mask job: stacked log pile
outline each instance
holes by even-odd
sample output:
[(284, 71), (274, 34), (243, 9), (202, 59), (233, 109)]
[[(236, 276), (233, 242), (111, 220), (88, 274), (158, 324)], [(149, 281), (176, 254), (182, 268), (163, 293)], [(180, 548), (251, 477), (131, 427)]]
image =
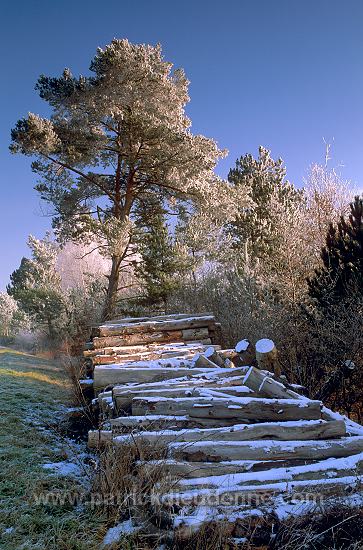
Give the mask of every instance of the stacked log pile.
[[(221, 350), (216, 341), (217, 330), (213, 315), (155, 319), (133, 320), (99, 326), (93, 333), (93, 351), (109, 349), (96, 346), (116, 344), (118, 357), (128, 341), (129, 346), (160, 346), (141, 353), (150, 353), (149, 359), (103, 366), (95, 362), (94, 381), (97, 390), (109, 386), (98, 394), (97, 402), (104, 418), (108, 415), (108, 428), (89, 432), (89, 446), (94, 448), (108, 443), (125, 448), (130, 445), (138, 446), (140, 453), (138, 467), (145, 472), (161, 466), (173, 482), (173, 492), (160, 491), (157, 508), (174, 515), (174, 526), (180, 530), (187, 525), (194, 529), (204, 522), (219, 519), (238, 518), (238, 514), (257, 507), (271, 511), (280, 498), (290, 501), (298, 495), (313, 494), (320, 498), (359, 492), (363, 467), (363, 428), (344, 417), (327, 409), (321, 401), (309, 399), (293, 390), (282, 376), (276, 349), (270, 340), (260, 340), (254, 347), (246, 340), (239, 342), (234, 350)], [(149, 459), (145, 451), (150, 445), (154, 448), (161, 447), (165, 457), (157, 461)], [(177, 331), (179, 340), (175, 356), (165, 357), (163, 350), (168, 354)], [(157, 335), (157, 345), (152, 342), (152, 335)]]
[[(110, 384), (117, 382), (122, 382), (124, 378), (118, 378), (118, 368), (108, 368), (108, 365), (124, 365), (136, 362), (147, 362), (161, 360), (194, 356), (199, 351), (205, 351), (210, 344), (217, 344), (220, 338), (220, 326), (211, 314), (180, 315), (117, 319), (92, 328), (91, 341), (86, 344), (86, 349), (83, 354), (88, 365), (88, 372), (92, 372), (96, 390)], [(162, 367), (169, 363), (166, 361), (161, 361), (160, 365), (155, 363), (154, 367)]]

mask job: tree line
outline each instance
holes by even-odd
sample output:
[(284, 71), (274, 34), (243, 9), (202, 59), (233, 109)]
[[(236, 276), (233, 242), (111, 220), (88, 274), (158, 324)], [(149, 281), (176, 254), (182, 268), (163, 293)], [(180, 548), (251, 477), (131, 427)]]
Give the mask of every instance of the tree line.
[[(312, 165), (302, 188), (288, 181), (283, 159), (274, 159), (269, 150), (261, 146), (256, 157), (249, 153), (238, 158), (225, 181), (215, 175), (216, 164), (226, 153), (210, 138), (193, 134), (186, 112), (189, 83), (183, 71), (164, 60), (160, 46), (137, 45), (124, 40), (116, 40), (96, 53), (86, 76), (75, 77), (67, 68), (60, 77), (40, 76), (35, 88), (51, 109), (49, 119), (32, 113), (17, 122), (12, 132), (11, 151), (32, 157), (32, 169), (39, 178), (36, 189), (53, 211), (53, 238), (29, 239), (31, 258), (24, 258), (11, 276), (7, 292), (0, 295), (0, 320), (4, 336), (20, 329), (42, 330), (51, 341), (81, 341), (91, 321), (110, 319), (119, 315), (149, 311), (213, 310), (223, 325), (226, 346), (241, 338), (273, 337), (281, 348), (281, 361), (297, 381), (310, 386), (347, 358), (359, 360), (362, 303), (363, 201), (335, 171), (326, 165)], [(72, 283), (65, 281), (76, 265), (79, 273)]]

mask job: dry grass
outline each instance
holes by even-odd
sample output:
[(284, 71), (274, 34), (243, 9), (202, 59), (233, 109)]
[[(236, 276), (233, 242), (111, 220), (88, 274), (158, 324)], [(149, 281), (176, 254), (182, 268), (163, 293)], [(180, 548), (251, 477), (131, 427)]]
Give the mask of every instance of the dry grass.
[(259, 517), (253, 516), (244, 520), (238, 520), (234, 523), (222, 522), (211, 522), (202, 526), (198, 531), (187, 538), (178, 536), (170, 547), (174, 550), (324, 550), (363, 550), (363, 509), (354, 508), (337, 504), (324, 511), (319, 508), (313, 513), (303, 516), (292, 517), (281, 521), (271, 514)]
[[(153, 497), (160, 492), (166, 491), (175, 481), (166, 477), (162, 462), (166, 455), (166, 448), (162, 446), (156, 446), (137, 441), (120, 445), (107, 445), (100, 451), (98, 468), (93, 485), (93, 492), (100, 495), (108, 515), (116, 519), (121, 519), (131, 517), (139, 519), (143, 517), (147, 523), (152, 523), (157, 527), (161, 528), (167, 519), (161, 516), (153, 504)], [(139, 464), (139, 460), (150, 460), (161, 461), (151, 469)]]

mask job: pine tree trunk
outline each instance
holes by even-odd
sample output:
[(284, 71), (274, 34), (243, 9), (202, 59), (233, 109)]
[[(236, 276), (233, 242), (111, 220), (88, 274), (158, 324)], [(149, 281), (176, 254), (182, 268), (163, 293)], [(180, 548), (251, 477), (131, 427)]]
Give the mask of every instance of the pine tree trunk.
[(112, 318), (114, 316), (116, 307), (118, 286), (119, 285), (120, 271), (122, 257), (115, 254), (112, 258), (112, 266), (110, 275), (108, 277), (108, 285), (106, 299), (102, 315), (102, 320), (105, 321)]

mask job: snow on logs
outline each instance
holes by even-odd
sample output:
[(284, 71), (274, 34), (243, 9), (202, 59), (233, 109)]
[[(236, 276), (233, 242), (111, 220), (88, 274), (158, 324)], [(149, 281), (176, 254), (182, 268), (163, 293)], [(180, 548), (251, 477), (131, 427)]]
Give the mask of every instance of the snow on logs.
[(140, 344), (145, 344), (157, 342), (166, 343), (182, 341), (194, 341), (209, 339), (209, 333), (208, 328), (200, 328), (198, 329), (191, 329), (176, 331), (165, 331), (140, 333), (127, 335), (126, 334), (104, 337), (95, 337), (93, 340), (93, 344), (95, 349), (113, 346), (124, 346)]
[(191, 374), (207, 372), (211, 369), (192, 369), (186, 364), (175, 367), (173, 363), (161, 364), (147, 364), (147, 362), (131, 363), (133, 362), (122, 365), (108, 365), (96, 366), (94, 369), (94, 388), (99, 389), (111, 385), (126, 383), (138, 383), (155, 382), (170, 379), (177, 377), (191, 376)]
[[(213, 343), (214, 350), (207, 353), (214, 353), (220, 338), (220, 326), (215, 320), (214, 316), (210, 314), (181, 314), (172, 316), (166, 316), (146, 317), (139, 320), (135, 318), (127, 318), (105, 323), (92, 329), (92, 341), (85, 346), (84, 356), (93, 366), (98, 365), (119, 364), (130, 361), (151, 360), (174, 357), (192, 357), (197, 351), (202, 352)], [(216, 355), (217, 365), (222, 366)]]
[(136, 322), (131, 322), (126, 319), (114, 324), (107, 324), (97, 327), (92, 330), (93, 337), (119, 336), (123, 336), (135, 334), (139, 334), (189, 330), (185, 335), (189, 337), (188, 339), (192, 340), (193, 332), (201, 329), (205, 332), (205, 328), (215, 330), (215, 319), (213, 315), (193, 315), (177, 319), (174, 318), (170, 319), (150, 318)]
[(256, 344), (256, 358), (258, 367), (262, 370), (272, 371), (276, 376), (280, 376), (281, 372), (278, 360), (278, 355), (277, 350), (273, 341), (269, 339), (260, 339)]
[(259, 485), (263, 483), (272, 483), (278, 481), (297, 481), (310, 479), (329, 478), (358, 475), (363, 473), (363, 453), (359, 453), (348, 458), (344, 457), (335, 459), (328, 458), (316, 463), (291, 466), (285, 467), (280, 463), (275, 463), (275, 466), (268, 471), (255, 473), (256, 472), (236, 473), (232, 472), (234, 475), (220, 477), (219, 475), (189, 479), (183, 479), (179, 480), (178, 485), (184, 489), (207, 487), (211, 488), (218, 487), (236, 487), (253, 484), (254, 485)]
[(349, 437), (336, 440), (302, 441), (298, 440), (281, 442), (273, 440), (253, 441), (197, 441), (190, 445), (179, 442), (169, 443), (170, 458), (196, 461), (213, 462), (232, 460), (273, 460), (300, 459), (311, 459), (316, 460), (331, 457), (344, 457), (363, 452), (363, 437)]
[[(160, 444), (161, 443), (166, 444), (176, 442), (215, 441), (248, 441), (270, 439), (283, 441), (320, 439), (342, 437), (346, 435), (345, 425), (343, 421), (328, 422), (321, 420), (315, 421), (297, 421), (274, 423), (273, 422), (254, 424), (237, 424), (231, 427), (213, 428), (200, 429), (200, 428), (178, 430), (176, 429), (169, 429), (139, 432), (141, 433), (131, 435), (136, 440), (141, 439), (150, 443)], [(116, 437), (114, 442), (119, 444), (127, 441), (129, 436)]]
[(167, 398), (163, 397), (135, 397), (132, 401), (132, 414), (138, 415), (153, 414), (187, 414), (193, 418), (223, 419), (248, 420), (262, 421), (300, 420), (304, 419), (308, 420), (321, 419), (321, 401), (287, 399), (281, 400), (277, 399), (247, 398), (240, 397), (236, 398), (198, 397)]
[[(136, 444), (141, 459), (136, 466), (146, 473), (161, 466), (166, 474), (177, 477), (177, 492), (171, 496), (171, 502), (197, 504), (212, 491), (223, 496), (230, 490), (233, 497), (267, 494), (272, 497), (286, 494), (286, 487), (317, 490), (325, 495), (336, 494), (363, 472), (363, 429), (351, 421), (323, 407), (320, 400), (311, 400), (301, 395), (281, 377), (278, 353), (273, 342), (267, 339), (259, 340), (255, 346), (247, 340), (242, 340), (232, 349), (222, 350), (217, 343), (218, 327), (212, 314), (196, 315), (180, 315), (114, 320), (93, 329), (93, 342), (84, 353), (87, 361), (93, 363), (94, 389), (100, 393), (96, 402), (103, 418), (109, 415), (111, 429), (89, 431), (89, 446), (95, 448), (110, 444), (127, 449)], [(147, 460), (149, 448), (162, 450), (163, 460)], [(169, 494), (163, 497), (167, 506)]]

